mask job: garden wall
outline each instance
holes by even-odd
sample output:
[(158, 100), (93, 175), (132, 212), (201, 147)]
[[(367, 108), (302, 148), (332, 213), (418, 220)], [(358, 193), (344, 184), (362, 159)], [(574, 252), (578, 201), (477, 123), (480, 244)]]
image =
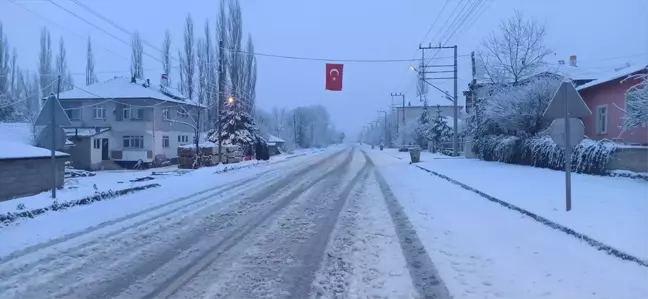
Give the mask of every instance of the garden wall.
[(635, 147), (621, 147), (617, 148), (610, 158), (606, 166), (606, 170), (623, 170), (635, 172), (640, 173), (648, 173), (648, 147), (642, 147), (639, 146)]

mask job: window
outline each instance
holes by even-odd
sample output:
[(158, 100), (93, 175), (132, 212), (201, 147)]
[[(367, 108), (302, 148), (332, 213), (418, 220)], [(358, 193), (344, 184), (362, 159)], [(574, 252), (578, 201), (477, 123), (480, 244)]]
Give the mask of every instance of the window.
[(607, 134), (608, 118), (608, 105), (599, 105), (601, 106), (597, 106), (596, 113), (596, 133), (599, 134)]
[(183, 144), (188, 143), (189, 141), (189, 136), (185, 135), (178, 135), (178, 143)]
[(169, 119), (170, 108), (163, 108), (162, 111), (163, 120), (169, 120), (170, 118)]
[(132, 115), (131, 107), (127, 105), (124, 105), (123, 112), (123, 118), (124, 120), (129, 119), (131, 119), (131, 113)]
[(143, 120), (144, 118), (144, 109), (142, 108), (132, 108), (132, 119), (139, 120)]
[(97, 138), (93, 139), (93, 148), (96, 149), (100, 149), (101, 147), (101, 139), (95, 139)]
[(166, 148), (170, 147), (170, 141), (169, 136), (163, 136), (162, 139), (162, 145), (165, 149)]
[(81, 120), (81, 110), (77, 108), (66, 108), (65, 111), (69, 119), (73, 121), (76, 120)]
[(124, 136), (123, 139), (123, 147), (126, 148), (143, 148), (144, 146), (144, 137), (142, 136)]
[(106, 119), (106, 109), (104, 105), (96, 105), (98, 106), (94, 106), (93, 109), (94, 119)]

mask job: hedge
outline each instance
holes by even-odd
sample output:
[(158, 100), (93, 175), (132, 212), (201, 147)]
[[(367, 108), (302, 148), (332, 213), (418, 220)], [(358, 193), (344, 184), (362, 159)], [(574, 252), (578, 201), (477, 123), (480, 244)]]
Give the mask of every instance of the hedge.
[[(526, 138), (499, 135), (501, 136), (486, 136), (475, 139), (472, 148), (473, 152), (481, 159), (487, 161), (492, 161), (560, 170), (564, 170), (564, 151), (554, 143), (552, 139), (548, 136), (537, 136)], [(614, 143), (606, 140), (596, 141), (586, 139), (576, 146), (572, 152), (572, 171), (580, 173), (603, 175), (607, 175), (606, 166), (617, 147)]]

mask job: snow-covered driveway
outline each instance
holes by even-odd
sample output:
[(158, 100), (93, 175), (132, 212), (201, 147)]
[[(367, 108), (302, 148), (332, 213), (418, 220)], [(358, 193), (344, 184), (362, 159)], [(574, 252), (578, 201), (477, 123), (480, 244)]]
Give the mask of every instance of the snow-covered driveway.
[[(373, 164), (356, 149), (330, 150), (321, 155), (308, 157), (250, 174), (226, 185), (166, 202), (163, 208), (156, 206), (132, 215), (114, 219), (84, 230), (15, 251), (0, 258), (0, 298), (310, 298), (385, 298), (448, 297), (447, 290), (402, 211), (395, 207), (393, 195), (379, 184)], [(58, 226), (50, 220), (63, 218), (42, 217), (34, 220), (34, 224)], [(11, 229), (33, 228), (29, 221)], [(69, 217), (76, 209), (59, 213)], [(12, 237), (21, 238), (20, 234), (14, 233)], [(148, 195), (160, 193), (141, 192)]]

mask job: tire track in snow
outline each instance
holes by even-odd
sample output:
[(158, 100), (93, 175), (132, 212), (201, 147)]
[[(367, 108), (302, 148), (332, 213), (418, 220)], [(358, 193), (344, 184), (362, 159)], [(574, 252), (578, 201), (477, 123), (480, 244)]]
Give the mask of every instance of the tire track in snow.
[[(249, 222), (244, 223), (240, 226), (232, 229), (231, 233), (221, 236), (222, 240), (199, 257), (192, 262), (188, 264), (167, 280), (160, 284), (160, 287), (147, 294), (142, 298), (168, 298), (173, 297), (176, 292), (200, 273), (215, 262), (220, 256), (236, 247), (239, 243), (273, 216), (285, 208), (302, 194), (307, 191), (314, 185), (336, 173), (338, 169), (347, 165), (352, 156), (352, 152), (351, 151), (345, 160), (331, 171), (318, 176), (315, 180), (293, 190), (286, 195), (275, 200), (276, 204), (269, 209), (260, 211), (254, 215), (247, 214), (251, 218)], [(270, 198), (279, 191), (286, 184), (295, 182), (287, 182), (295, 179), (291, 177), (282, 185), (272, 186), (262, 191), (252, 198), (252, 201), (259, 201)], [(294, 176), (298, 179), (310, 171), (316, 171), (316, 169), (311, 167), (307, 167), (307, 171), (301, 172)]]
[[(403, 254), (407, 262), (411, 277), (415, 287), (421, 298), (451, 298), (449, 291), (445, 285), (425, 248), (418, 237), (417, 233), (403, 209), (380, 172), (374, 169), (374, 173), (384, 197), (393, 223), (395, 224), (396, 233), (400, 242)], [(373, 163), (370, 157), (363, 151), (362, 152), (365, 158), (372, 166)]]

